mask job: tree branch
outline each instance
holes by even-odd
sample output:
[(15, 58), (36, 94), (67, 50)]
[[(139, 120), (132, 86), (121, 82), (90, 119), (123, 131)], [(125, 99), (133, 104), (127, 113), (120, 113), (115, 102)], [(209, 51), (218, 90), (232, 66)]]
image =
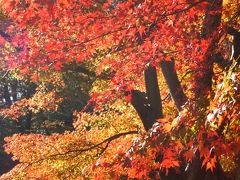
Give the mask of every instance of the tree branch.
[[(80, 149), (76, 149), (67, 151), (63, 153), (59, 153), (51, 155), (47, 156), (49, 157), (42, 158), (36, 161), (30, 163), (26, 162), (22, 162), (28, 164), (28, 166), (26, 168), (34, 164), (36, 164), (48, 159), (51, 159), (59, 156), (63, 156), (74, 153), (78, 153), (78, 155), (85, 152), (89, 151), (102, 145), (106, 143), (108, 144), (112, 142), (114, 140), (120, 137), (132, 134), (138, 134), (138, 131), (127, 131), (129, 132), (125, 132), (117, 134), (116, 134), (110, 137), (99, 143), (86, 148)], [(104, 151), (105, 151), (107, 146), (105, 146), (105, 150)], [(102, 150), (101, 153), (103, 153), (102, 151), (104, 150)]]

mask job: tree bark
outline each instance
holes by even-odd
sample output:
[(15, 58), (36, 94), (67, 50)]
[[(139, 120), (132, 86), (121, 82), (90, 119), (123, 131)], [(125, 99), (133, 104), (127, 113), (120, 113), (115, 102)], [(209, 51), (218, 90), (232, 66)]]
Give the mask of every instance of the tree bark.
[(16, 102), (17, 100), (17, 88), (18, 84), (17, 80), (13, 80), (13, 83), (11, 83), (11, 88), (12, 92), (11, 95), (12, 93), (13, 102)]
[(209, 9), (205, 12), (205, 16), (202, 29), (201, 36), (204, 39), (212, 38), (212, 41), (207, 51), (207, 54), (205, 54), (205, 59), (197, 64), (198, 68), (198, 70), (194, 77), (196, 86), (194, 89), (194, 93), (195, 97), (196, 100), (200, 100), (199, 104), (202, 106), (208, 106), (209, 104), (207, 100), (208, 93), (210, 92), (212, 84), (213, 68), (214, 59), (212, 53), (216, 47), (216, 44), (218, 40), (215, 36), (218, 28), (221, 22), (222, 10), (222, 0), (217, 0), (210, 2)]
[(232, 28), (228, 28), (228, 32), (231, 36), (232, 34), (233, 39), (232, 50), (232, 55), (231, 60), (233, 59), (237, 61), (239, 65), (240, 61), (240, 31), (239, 33), (236, 29)]
[(144, 71), (145, 84), (146, 88), (146, 92), (150, 105), (151, 109), (155, 119), (164, 117), (163, 116), (162, 107), (162, 103), (160, 93), (157, 76), (156, 68), (151, 66), (147, 66), (149, 67)]
[(146, 131), (148, 131), (153, 125), (156, 120), (163, 117), (162, 107), (162, 103), (158, 83), (157, 77), (156, 68), (151, 66), (148, 66), (146, 70), (144, 72), (145, 84), (146, 88), (146, 92), (147, 93), (136, 90), (132, 90), (131, 93), (132, 97), (131, 99), (131, 103), (137, 112), (143, 124)]
[(4, 94), (3, 95), (6, 102), (6, 106), (9, 107), (12, 105), (11, 97), (9, 91), (8, 85), (6, 82), (4, 85)]
[(182, 87), (178, 78), (177, 73), (175, 69), (175, 64), (173, 60), (171, 61), (162, 61), (160, 64), (162, 71), (164, 77), (170, 92), (172, 98), (178, 111), (181, 111), (182, 108), (181, 108), (185, 103), (187, 100), (187, 98), (183, 91)]
[[(214, 60), (214, 56), (212, 53), (216, 47), (218, 39), (217, 35), (217, 30), (221, 22), (222, 8), (222, 0), (215, 0), (210, 5), (208, 10), (205, 14), (205, 17), (202, 30), (202, 38), (207, 39), (212, 37), (212, 41), (205, 55), (205, 59), (201, 62), (198, 63), (198, 73), (195, 74), (195, 82), (196, 86), (194, 90), (196, 103), (198, 104), (199, 108), (207, 109), (209, 102), (207, 97), (212, 87), (213, 66)], [(187, 180), (224, 180), (228, 180), (224, 173), (219, 161), (217, 161), (215, 170), (213, 172), (209, 171), (205, 171), (205, 167), (201, 168), (203, 159), (201, 159), (198, 150), (196, 153), (196, 158), (192, 162), (189, 167), (188, 171), (186, 172)]]

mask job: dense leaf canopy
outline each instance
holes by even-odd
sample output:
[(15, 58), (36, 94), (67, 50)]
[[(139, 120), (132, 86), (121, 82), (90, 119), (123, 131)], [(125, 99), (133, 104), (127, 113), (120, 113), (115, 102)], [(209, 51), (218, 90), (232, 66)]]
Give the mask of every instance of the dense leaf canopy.
[(23, 95), (7, 107), (1, 110), (2, 116), (20, 121), (21, 117), (31, 114), (31, 121), (40, 122), (39, 114), (48, 114), (48, 119), (59, 119), (56, 115), (50, 117), (49, 113), (63, 113), (65, 120), (70, 119), (71, 128), (66, 128), (64, 133), (53, 133), (37, 132), (17, 134), (6, 138), (5, 151), (13, 155), (13, 159), (20, 161), (11, 171), (3, 175), (3, 179), (39, 178), (44, 179), (85, 178), (108, 179), (116, 178), (129, 179), (133, 178), (142, 179), (177, 179), (223, 179), (240, 178), (239, 168), (240, 138), (240, 75), (239, 71), (240, 39), (240, 3), (236, 0), (214, 0), (180, 0), (176, 1), (166, 0), (112, 0), (87, 0), (11, 0), (6, 2), (2, 0), (0, 3), (5, 24), (1, 31), (0, 41), (1, 49), (1, 67), (10, 77), (29, 84), (34, 83), (34, 92)]

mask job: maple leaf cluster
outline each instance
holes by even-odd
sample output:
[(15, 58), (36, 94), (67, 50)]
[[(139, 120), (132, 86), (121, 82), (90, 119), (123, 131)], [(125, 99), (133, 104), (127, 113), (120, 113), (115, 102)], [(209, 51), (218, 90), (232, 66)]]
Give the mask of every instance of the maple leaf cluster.
[[(78, 177), (102, 179), (107, 178), (155, 178), (168, 177), (193, 171), (195, 162), (199, 163), (198, 170), (204, 174), (218, 172), (220, 166), (231, 175), (237, 170), (240, 150), (240, 135), (239, 112), (240, 102), (238, 58), (238, 45), (239, 16), (238, 3), (218, 0), (214, 2), (181, 0), (177, 1), (159, 0), (116, 1), (104, 0), (100, 1), (72, 0), (41, 0), (37, 1), (27, 0), (13, 0), (6, 2), (0, 1), (1, 8), (12, 22), (7, 31), (11, 34), (11, 40), (0, 36), (0, 45), (4, 50), (4, 67), (17, 77), (30, 80), (38, 85), (34, 94), (30, 97), (16, 101), (11, 107), (1, 111), (2, 115), (17, 119), (26, 114), (26, 109), (32, 113), (59, 111), (60, 106), (65, 103), (64, 108), (74, 101), (78, 104), (87, 104), (84, 109), (75, 108), (73, 130), (60, 134), (17, 134), (6, 138), (5, 151), (20, 163), (1, 178), (40, 178), (44, 179), (61, 178), (73, 179)], [(163, 116), (154, 118), (155, 123), (147, 130), (144, 117), (150, 121), (154, 113), (153, 99), (149, 93), (149, 82), (146, 75), (150, 67), (163, 73), (155, 75), (160, 88)], [(168, 79), (172, 72), (181, 79), (174, 80), (174, 85)], [(171, 88), (177, 84), (181, 86), (173, 92)], [(80, 102), (86, 99), (85, 94), (91, 97), (86, 103)], [(235, 52), (231, 52), (230, 44), (235, 48)], [(230, 163), (234, 164), (234, 168), (228, 168)], [(230, 27), (234, 29), (234, 33), (229, 32)], [(182, 98), (177, 95), (186, 92)], [(142, 122), (147, 133), (143, 130)], [(169, 68), (168, 63), (174, 66)]]

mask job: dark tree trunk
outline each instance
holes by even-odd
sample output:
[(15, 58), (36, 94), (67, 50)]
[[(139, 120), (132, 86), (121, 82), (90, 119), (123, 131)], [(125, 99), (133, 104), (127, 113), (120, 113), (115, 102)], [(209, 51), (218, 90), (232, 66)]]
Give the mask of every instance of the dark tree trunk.
[(167, 84), (172, 98), (178, 111), (181, 111), (181, 107), (184, 105), (187, 100), (187, 98), (183, 91), (182, 87), (178, 78), (177, 73), (175, 69), (175, 65), (174, 61), (162, 61), (160, 64), (162, 71), (164, 77)]
[(232, 52), (232, 55), (231, 60), (233, 59), (237, 61), (239, 65), (240, 61), (240, 32), (239, 32), (233, 28), (228, 28), (228, 33), (233, 36)]
[(32, 121), (32, 112), (33, 111), (29, 110), (28, 111), (25, 117), (24, 116), (25, 120), (25, 125), (24, 126), (27, 131), (29, 131), (31, 129)]
[[(27, 106), (27, 112), (25, 116), (21, 117), (20, 117), (18, 125), (20, 126), (21, 133), (22, 132), (29, 132), (31, 128), (32, 124), (32, 112)], [(35, 93), (37, 85), (33, 83), (31, 83), (27, 88), (24, 94), (25, 99), (26, 98), (29, 98)]]
[(17, 100), (17, 89), (18, 83), (15, 79), (11, 85), (11, 89), (12, 91), (11, 95), (12, 93), (13, 102), (16, 102)]
[(212, 38), (212, 41), (208, 48), (207, 52), (205, 55), (205, 59), (197, 64), (198, 68), (198, 70), (195, 75), (194, 77), (196, 86), (194, 90), (195, 98), (197, 100), (201, 100), (197, 103), (201, 105), (199, 106), (205, 107), (209, 105), (208, 100), (207, 102), (207, 97), (211, 89), (212, 85), (213, 70), (214, 56), (212, 53), (216, 47), (218, 41), (217, 30), (221, 22), (222, 8), (222, 0), (217, 0), (210, 2), (210, 4), (207, 11), (205, 12), (205, 16), (202, 29), (201, 36), (204, 39)]
[(155, 119), (164, 117), (163, 116), (162, 107), (162, 103), (160, 93), (157, 76), (156, 68), (151, 66), (149, 66), (144, 72), (145, 84), (147, 97), (149, 101), (152, 112)]
[[(208, 48), (204, 61), (198, 63), (198, 71), (195, 75), (195, 82), (196, 86), (194, 90), (196, 102), (199, 108), (207, 109), (209, 102), (207, 97), (212, 87), (213, 66), (214, 60), (214, 55), (213, 53), (219, 39), (217, 35), (217, 30), (219, 26), (221, 21), (222, 9), (222, 0), (215, 0), (217, 1), (212, 1), (210, 6), (206, 13), (205, 12), (205, 17), (202, 30), (202, 38), (206, 39), (212, 37), (212, 41)], [(228, 180), (224, 173), (220, 164), (219, 161), (217, 161), (215, 170), (213, 172), (209, 171), (205, 171), (205, 167), (201, 168), (203, 160), (200, 157), (198, 150), (196, 153), (196, 158), (192, 162), (189, 167), (188, 171), (186, 172), (187, 180)]]
[(27, 98), (30, 98), (36, 91), (37, 85), (33, 83), (29, 83), (29, 84), (26, 90), (24, 95), (26, 99)]
[(228, 180), (228, 179), (225, 174), (219, 162), (216, 163), (216, 167), (212, 173), (210, 170), (206, 171), (205, 167), (202, 167), (202, 158), (200, 161), (200, 156), (198, 150), (196, 153), (196, 157), (194, 158), (189, 166), (189, 167), (185, 173), (186, 178), (184, 179), (189, 180)]
[(11, 156), (4, 153), (5, 154), (1, 153), (0, 154), (0, 163), (1, 161), (0, 166), (0, 175), (1, 175), (10, 171), (14, 166), (18, 164), (18, 163), (17, 161), (13, 161), (11, 158)]
[(3, 95), (6, 102), (6, 106), (9, 107), (12, 105), (11, 97), (9, 91), (9, 89), (7, 83), (5, 83), (4, 86), (4, 94)]
[(146, 91), (146, 92), (147, 93), (136, 90), (131, 91), (132, 98), (131, 99), (131, 103), (137, 112), (143, 124), (146, 131), (148, 131), (153, 125), (156, 120), (163, 117), (162, 107), (162, 103), (158, 84), (156, 68), (151, 66), (149, 66), (144, 72)]

